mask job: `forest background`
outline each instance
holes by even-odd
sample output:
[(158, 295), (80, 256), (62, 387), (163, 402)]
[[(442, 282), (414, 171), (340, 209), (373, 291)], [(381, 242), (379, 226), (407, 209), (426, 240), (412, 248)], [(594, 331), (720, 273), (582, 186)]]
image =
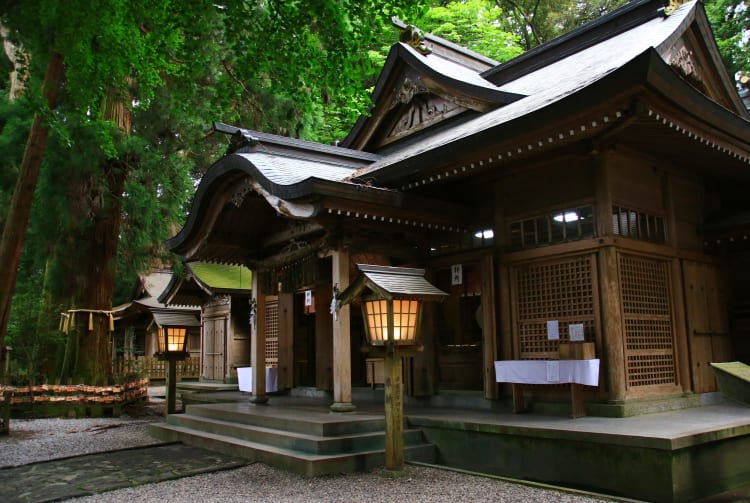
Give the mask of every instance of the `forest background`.
[[(502, 62), (627, 3), (622, 0), (306, 0), (0, 0), (0, 29), (5, 55), (0, 57), (0, 111), (0, 305), (0, 357), (6, 347), (13, 347), (13, 373), (35, 381), (105, 384), (111, 381), (108, 318), (98, 315), (90, 328), (62, 333), (59, 329), (60, 312), (78, 308), (106, 311), (130, 298), (138, 274), (167, 265), (180, 274), (180, 260), (166, 251), (163, 243), (180, 229), (189, 211), (192, 195), (204, 171), (225, 152), (227, 139), (210, 133), (212, 121), (328, 144), (344, 137), (359, 115), (368, 111), (370, 92), (390, 47), (399, 37), (391, 16)], [(705, 0), (704, 4), (728, 72), (738, 78), (750, 74), (747, 40), (750, 20), (745, 0)]]

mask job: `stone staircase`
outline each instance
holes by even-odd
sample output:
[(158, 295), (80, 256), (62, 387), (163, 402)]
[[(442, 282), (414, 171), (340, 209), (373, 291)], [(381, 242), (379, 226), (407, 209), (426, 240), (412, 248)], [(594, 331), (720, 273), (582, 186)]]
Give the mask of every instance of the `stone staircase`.
[[(382, 414), (359, 412), (340, 414), (333, 413), (322, 407), (259, 405), (241, 402), (215, 404), (188, 405), (184, 414), (170, 414), (164, 423), (150, 425), (150, 435), (165, 441), (175, 441), (237, 456), (307, 476), (364, 471), (384, 465), (384, 418)], [(435, 463), (437, 454), (436, 446), (425, 442), (421, 430), (404, 430), (405, 456), (407, 460)]]

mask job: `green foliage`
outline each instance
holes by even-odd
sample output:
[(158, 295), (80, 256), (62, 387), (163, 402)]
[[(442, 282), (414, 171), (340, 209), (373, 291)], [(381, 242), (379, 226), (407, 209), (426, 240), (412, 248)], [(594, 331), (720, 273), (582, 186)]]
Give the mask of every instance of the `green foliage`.
[(495, 0), (495, 4), (502, 8), (508, 14), (504, 28), (517, 35), (522, 46), (527, 50), (548, 41), (619, 7), (625, 4), (629, 0), (588, 0), (584, 1), (572, 0)]
[(750, 36), (750, 14), (747, 2), (735, 0), (705, 0), (704, 3), (707, 15), (711, 24), (723, 61), (730, 75), (734, 77), (738, 74), (750, 75), (750, 48), (747, 41)]
[(518, 42), (518, 36), (504, 30), (506, 16), (503, 10), (490, 1), (486, 0), (465, 0), (448, 2), (430, 9), (418, 22), (419, 27), (425, 31), (434, 34), (500, 62), (508, 60), (520, 54), (522, 50)]

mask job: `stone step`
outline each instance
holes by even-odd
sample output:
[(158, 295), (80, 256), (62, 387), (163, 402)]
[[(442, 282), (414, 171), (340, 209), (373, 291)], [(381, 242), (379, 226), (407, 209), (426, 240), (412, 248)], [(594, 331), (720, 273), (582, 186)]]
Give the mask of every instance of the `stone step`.
[[(385, 423), (383, 415), (359, 413), (347, 414), (333, 414), (319, 409), (291, 407), (274, 407), (249, 404), (245, 402), (233, 402), (231, 403), (190, 405), (186, 407), (186, 412), (193, 416), (219, 420), (235, 423), (320, 436), (339, 436), (381, 431), (385, 430)], [(167, 422), (169, 422), (180, 415), (170, 415)]]
[[(311, 453), (229, 436), (167, 423), (149, 425), (150, 434), (164, 441), (178, 441), (188, 444), (263, 463), (306, 476), (315, 476), (340, 473), (350, 473), (369, 470), (384, 464), (384, 449), (371, 449), (354, 452), (331, 454), (323, 454)], [(431, 444), (424, 443), (405, 447), (404, 459), (429, 463), (434, 463), (436, 459), (436, 447)]]
[[(359, 433), (331, 436), (322, 436), (282, 429), (277, 425), (273, 428), (246, 424), (187, 413), (170, 416), (169, 424), (189, 429), (207, 432), (249, 441), (264, 443), (278, 447), (315, 454), (329, 454), (348, 453), (384, 449), (384, 431), (367, 431)], [(420, 430), (405, 430), (404, 435), (404, 445), (417, 445), (423, 442), (423, 436)]]

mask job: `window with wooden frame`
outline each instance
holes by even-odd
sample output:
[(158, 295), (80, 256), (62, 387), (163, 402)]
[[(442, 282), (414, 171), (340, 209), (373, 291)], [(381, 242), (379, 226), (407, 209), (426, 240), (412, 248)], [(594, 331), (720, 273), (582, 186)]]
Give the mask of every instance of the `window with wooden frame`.
[(666, 230), (663, 217), (631, 209), (617, 205), (612, 206), (612, 216), (613, 234), (619, 236), (662, 244), (667, 242)]
[(588, 205), (551, 212), (511, 223), (510, 229), (511, 233), (511, 249), (525, 249), (556, 244), (583, 239), (594, 236), (594, 227), (593, 206)]

